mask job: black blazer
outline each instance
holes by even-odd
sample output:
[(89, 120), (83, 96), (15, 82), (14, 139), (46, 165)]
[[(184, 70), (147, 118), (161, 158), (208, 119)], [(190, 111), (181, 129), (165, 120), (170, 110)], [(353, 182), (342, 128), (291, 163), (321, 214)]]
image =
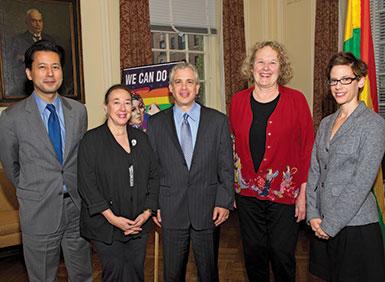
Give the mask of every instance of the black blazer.
[[(81, 235), (87, 238), (110, 243), (114, 240), (126, 240), (130, 237), (125, 236), (121, 230), (111, 225), (101, 213), (109, 208), (118, 216), (134, 219), (146, 209), (156, 210), (158, 206), (158, 197), (159, 185), (158, 170), (155, 158), (146, 134), (140, 130), (127, 126), (131, 151), (130, 155), (117, 143), (107, 125), (105, 124), (87, 132), (80, 143), (78, 157), (78, 187), (82, 200), (80, 224)], [(130, 188), (129, 166), (133, 164), (134, 186)], [(151, 228), (151, 219), (143, 225), (143, 232), (148, 232)]]
[(200, 121), (190, 171), (188, 169), (176, 132), (172, 108), (158, 113), (150, 118), (147, 132), (159, 163), (160, 188), (159, 201), (163, 227), (172, 229), (187, 228), (192, 227), (199, 230), (213, 228), (214, 224), (212, 218), (213, 210), (215, 206), (231, 209), (233, 204), (234, 197), (233, 182), (234, 172), (233, 168), (232, 145), (226, 116), (218, 111), (201, 106)]

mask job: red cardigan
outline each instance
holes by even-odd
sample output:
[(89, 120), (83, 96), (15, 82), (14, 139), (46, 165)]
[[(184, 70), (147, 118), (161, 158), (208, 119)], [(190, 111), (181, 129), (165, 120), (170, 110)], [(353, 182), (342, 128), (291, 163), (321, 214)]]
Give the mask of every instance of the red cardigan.
[(268, 200), (279, 203), (294, 204), (301, 184), (306, 183), (314, 137), (314, 132), (311, 114), (306, 99), (301, 92), (287, 87), (279, 86), (280, 98), (274, 111), (268, 119), (266, 131), (266, 144), (264, 157), (256, 174), (249, 147), (249, 134), (252, 121), (252, 112), (250, 102), (250, 96), (254, 87), (243, 90), (237, 93), (232, 97), (229, 115), (231, 127), (235, 143), (235, 154), (234, 158), (236, 171), (235, 188), (236, 192), (244, 196), (256, 197), (262, 200)]

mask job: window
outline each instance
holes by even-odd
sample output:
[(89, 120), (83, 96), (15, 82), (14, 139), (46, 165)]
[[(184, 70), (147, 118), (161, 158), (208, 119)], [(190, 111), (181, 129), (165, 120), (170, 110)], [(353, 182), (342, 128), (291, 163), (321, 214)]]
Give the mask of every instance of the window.
[(372, 31), (374, 47), (375, 55), (376, 69), (378, 92), (379, 112), (381, 116), (385, 118), (385, 0), (370, 0), (371, 8), (371, 19)]
[(152, 44), (153, 62), (157, 63), (181, 60), (187, 61), (193, 64), (197, 67), (200, 78), (200, 91), (198, 99), (200, 103), (224, 112), (225, 108), (224, 84), (222, 44), (222, 37), (218, 29), (221, 25), (221, 13), (222, 1), (208, 0), (149, 0), (150, 12), (150, 19), (152, 35)]
[(207, 52), (205, 48), (205, 42), (207, 39), (205, 35), (199, 34), (184, 34), (181, 36), (174, 32), (152, 31), (152, 44), (153, 62), (154, 64), (159, 63), (185, 60), (193, 64), (197, 67), (200, 80), (200, 90), (198, 99), (200, 103), (205, 104), (206, 75), (205, 72), (205, 57), (207, 57)]

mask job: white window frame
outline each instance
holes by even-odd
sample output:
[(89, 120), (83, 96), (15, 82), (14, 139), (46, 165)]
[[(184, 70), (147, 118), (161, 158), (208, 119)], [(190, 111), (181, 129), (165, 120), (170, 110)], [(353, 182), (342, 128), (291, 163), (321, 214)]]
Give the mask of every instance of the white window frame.
[[(170, 36), (171, 34), (179, 36), (176, 32), (166, 31), (155, 30), (151, 30), (151, 33), (163, 33), (165, 36), (165, 41), (166, 43), (165, 48), (152, 48), (152, 52), (162, 52), (166, 53), (166, 62), (171, 62), (171, 53), (180, 53), (185, 55), (184, 58), (189, 63), (189, 54), (199, 54), (203, 55), (204, 65), (204, 78), (200, 77), (200, 85), (205, 87), (205, 93), (206, 95), (206, 73), (207, 75), (206, 66), (207, 65), (206, 60), (208, 59), (207, 42), (208, 41), (207, 36), (202, 34), (190, 33), (183, 33), (183, 37), (185, 38), (184, 49), (171, 49), (170, 42)], [(197, 50), (189, 50), (189, 35), (195, 35), (203, 37), (203, 51)], [(200, 101), (205, 104), (205, 95), (201, 98), (204, 98)], [(157, 61), (153, 63), (158, 63)]]
[(186, 62), (188, 59), (188, 53), (203, 54), (204, 56), (204, 79), (200, 78), (200, 82), (204, 87), (205, 91), (203, 99), (203, 105), (214, 108), (225, 113), (225, 111), (224, 83), (222, 83), (223, 79), (223, 61), (220, 35), (206, 35), (198, 33), (183, 33), (187, 35), (203, 35), (203, 51), (188, 51), (188, 36), (186, 36), (185, 49), (181, 50), (170, 49), (169, 42), (169, 34), (175, 32), (152, 29), (151, 32), (157, 32), (166, 33), (166, 39), (165, 37), (166, 44), (165, 49), (156, 48), (152, 48), (152, 52), (166, 52), (166, 61), (170, 61), (170, 52), (178, 52), (185, 53)]

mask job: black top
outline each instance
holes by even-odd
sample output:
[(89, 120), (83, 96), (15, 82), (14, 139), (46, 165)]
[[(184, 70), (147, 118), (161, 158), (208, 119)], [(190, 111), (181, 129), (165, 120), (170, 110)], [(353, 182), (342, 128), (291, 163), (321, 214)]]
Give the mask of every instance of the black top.
[[(82, 200), (81, 217), (80, 221), (81, 235), (89, 239), (97, 240), (110, 243), (114, 240), (125, 241), (132, 236), (125, 236), (123, 231), (111, 225), (101, 213), (109, 207), (116, 216), (122, 216), (133, 220), (146, 209), (158, 210), (158, 203), (159, 181), (157, 164), (146, 134), (139, 130), (128, 126), (127, 129), (131, 150), (129, 154), (118, 144), (106, 124), (105, 124), (87, 132), (79, 145), (78, 160), (78, 187)], [(149, 219), (142, 227), (144, 232), (148, 232), (152, 227)]]
[(250, 150), (253, 161), (254, 166), (254, 170), (257, 172), (265, 153), (266, 133), (266, 129), (268, 120), (270, 116), (274, 110), (279, 100), (280, 94), (273, 100), (269, 102), (265, 103), (261, 103), (255, 100), (252, 94), (250, 96), (250, 102), (253, 116), (252, 123), (250, 128), (249, 141)]

